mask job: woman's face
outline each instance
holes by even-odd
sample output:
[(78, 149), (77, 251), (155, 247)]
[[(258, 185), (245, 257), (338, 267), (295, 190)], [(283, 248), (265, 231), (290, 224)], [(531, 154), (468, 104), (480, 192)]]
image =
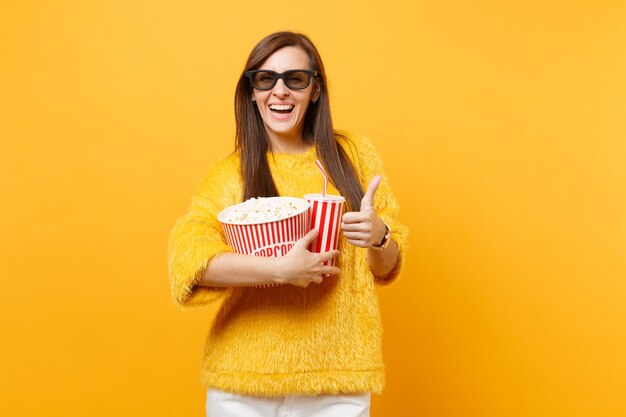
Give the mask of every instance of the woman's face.
[[(302, 139), (302, 133), (306, 111), (312, 99), (316, 100), (319, 93), (319, 86), (313, 79), (306, 89), (296, 90), (290, 90), (280, 78), (272, 89), (266, 91), (253, 89), (253, 98), (256, 102), (267, 132), (271, 139), (285, 140)], [(298, 47), (288, 46), (276, 51), (258, 68), (262, 70), (270, 70), (280, 73), (290, 70), (299, 69), (310, 70), (310, 62), (308, 56), (304, 50)]]

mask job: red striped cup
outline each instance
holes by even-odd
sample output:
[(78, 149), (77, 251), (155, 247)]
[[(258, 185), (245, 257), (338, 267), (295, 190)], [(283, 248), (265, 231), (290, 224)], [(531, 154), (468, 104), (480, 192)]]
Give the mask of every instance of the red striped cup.
[[(310, 229), (315, 229), (319, 230), (318, 236), (309, 247), (310, 252), (320, 253), (338, 249), (341, 232), (340, 226), (343, 209), (344, 197), (326, 194), (325, 196), (320, 194), (308, 194), (303, 197), (310, 205), (309, 211)], [(335, 266), (335, 257), (330, 262), (326, 261), (325, 265)]]
[(297, 208), (297, 213), (287, 218), (250, 223), (235, 222), (229, 220), (235, 210), (240, 210), (244, 203), (235, 205), (222, 210), (217, 216), (222, 225), (227, 242), (237, 253), (251, 255), (269, 257), (277, 257), (285, 255), (293, 246), (302, 237), (309, 231), (308, 212), (309, 205), (304, 199), (289, 197), (269, 197), (265, 199), (278, 204), (292, 202)]

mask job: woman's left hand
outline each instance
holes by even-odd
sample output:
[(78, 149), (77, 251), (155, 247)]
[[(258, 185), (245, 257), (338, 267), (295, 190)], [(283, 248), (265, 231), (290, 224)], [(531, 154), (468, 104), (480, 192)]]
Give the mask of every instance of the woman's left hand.
[(384, 223), (377, 214), (374, 208), (374, 195), (381, 181), (382, 177), (378, 174), (370, 183), (361, 203), (360, 211), (356, 212), (348, 212), (343, 215), (341, 226), (344, 235), (351, 244), (359, 247), (368, 248), (372, 245), (379, 244), (385, 235), (386, 231), (386, 227)]

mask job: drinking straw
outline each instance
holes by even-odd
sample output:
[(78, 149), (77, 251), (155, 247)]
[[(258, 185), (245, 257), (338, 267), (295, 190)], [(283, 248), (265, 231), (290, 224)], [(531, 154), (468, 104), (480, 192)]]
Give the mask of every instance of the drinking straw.
[(328, 178), (324, 169), (320, 161), (316, 159), (316, 163), (324, 179), (323, 196), (326, 196), (328, 180)]

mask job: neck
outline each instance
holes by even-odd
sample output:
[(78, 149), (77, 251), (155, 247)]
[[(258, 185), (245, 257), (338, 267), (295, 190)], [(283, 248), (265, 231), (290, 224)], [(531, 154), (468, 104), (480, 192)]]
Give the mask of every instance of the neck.
[(274, 134), (269, 134), (270, 146), (272, 152), (280, 153), (299, 154), (306, 152), (310, 145), (303, 140), (301, 135), (287, 136), (278, 136)]

